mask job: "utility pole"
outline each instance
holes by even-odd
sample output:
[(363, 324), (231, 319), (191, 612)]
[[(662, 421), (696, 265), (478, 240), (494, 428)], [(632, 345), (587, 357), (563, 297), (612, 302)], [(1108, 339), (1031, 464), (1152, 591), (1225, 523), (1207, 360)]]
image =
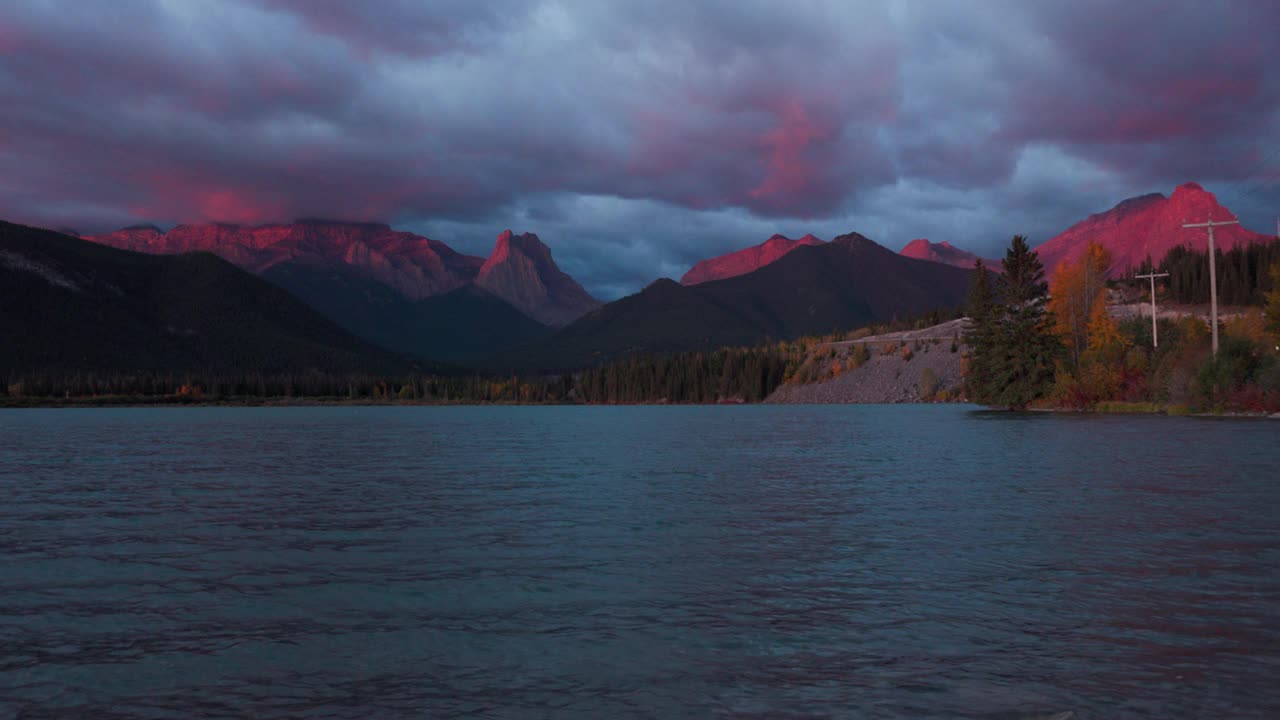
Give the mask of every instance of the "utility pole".
[(1153, 348), (1158, 348), (1157, 312), (1156, 299), (1154, 280), (1158, 277), (1168, 277), (1170, 273), (1153, 273), (1144, 275), (1136, 275), (1135, 278), (1142, 279), (1150, 279), (1151, 291), (1151, 304), (1152, 320), (1153, 342)]
[(1238, 224), (1239, 220), (1221, 221), (1215, 221), (1211, 219), (1203, 223), (1184, 223), (1182, 228), (1207, 228), (1208, 233), (1209, 255), (1210, 288), (1211, 292), (1211, 312), (1212, 348), (1213, 356), (1217, 355), (1219, 343), (1216, 271), (1216, 254), (1214, 242), (1214, 226)]

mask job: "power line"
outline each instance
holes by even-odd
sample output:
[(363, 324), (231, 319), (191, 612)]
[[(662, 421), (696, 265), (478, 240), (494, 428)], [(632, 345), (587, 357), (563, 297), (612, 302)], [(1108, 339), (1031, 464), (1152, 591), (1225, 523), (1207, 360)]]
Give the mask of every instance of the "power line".
[(1158, 277), (1168, 277), (1171, 273), (1153, 273), (1149, 274), (1133, 276), (1139, 279), (1150, 279), (1151, 292), (1152, 330), (1153, 334), (1153, 348), (1158, 348), (1157, 310), (1154, 279)]
[(1209, 266), (1211, 301), (1212, 351), (1215, 358), (1218, 352), (1219, 340), (1216, 271), (1216, 254), (1214, 242), (1214, 227), (1226, 225), (1239, 224), (1239, 220), (1221, 221), (1215, 221), (1211, 218), (1205, 223), (1184, 223), (1182, 228), (1207, 228), (1208, 233), (1209, 257)]

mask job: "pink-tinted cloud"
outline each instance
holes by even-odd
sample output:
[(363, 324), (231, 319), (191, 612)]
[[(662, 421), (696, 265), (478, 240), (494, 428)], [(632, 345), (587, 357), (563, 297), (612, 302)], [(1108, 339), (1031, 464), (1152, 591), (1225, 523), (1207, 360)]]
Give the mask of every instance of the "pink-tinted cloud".
[[(973, 7), (814, 0), (793, 6), (760, 0), (625, 3), (534, 0), (352, 3), (338, 0), (259, 0), (81, 3), (74, 13), (38, 0), (10, 0), (0, 13), (0, 217), (97, 231), (125, 222), (274, 221), (303, 216), (444, 224), (484, 245), (518, 213), (572, 230), (573, 198), (604, 198), (650, 213), (583, 229), (599, 242), (652, 243), (662, 263), (684, 262), (687, 237), (714, 237), (697, 219), (763, 230), (740, 244), (756, 243), (778, 230), (827, 236), (858, 228), (895, 245), (925, 235), (962, 246), (1027, 230), (1068, 224), (1109, 197), (1167, 189), (1185, 180), (1259, 183), (1277, 172), (1266, 163), (1280, 129), (1280, 77), (1271, 58), (1280, 5), (1262, 0), (1210, 5), (1082, 0), (1069, 6), (996, 0)], [(1265, 185), (1255, 192), (1259, 209), (1275, 197)], [(556, 250), (565, 263), (588, 261)]]
[(0, 56), (16, 55), (20, 52), (21, 46), (21, 40), (16, 28), (10, 25), (0, 24)]
[(777, 112), (779, 126), (767, 133), (763, 139), (768, 155), (766, 175), (760, 184), (748, 191), (749, 197), (767, 202), (813, 192), (818, 181), (819, 145), (826, 145), (834, 135), (834, 128), (814, 120), (806, 109), (797, 100), (789, 99), (782, 102)]

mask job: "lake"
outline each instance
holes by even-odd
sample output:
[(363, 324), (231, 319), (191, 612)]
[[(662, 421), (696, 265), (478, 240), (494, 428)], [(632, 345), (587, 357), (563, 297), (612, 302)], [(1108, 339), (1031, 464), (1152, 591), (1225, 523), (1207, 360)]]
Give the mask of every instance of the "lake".
[(0, 411), (0, 717), (677, 718), (681, 717), (1028, 718), (1073, 711), (1081, 718), (1280, 717), (1280, 425), (1278, 421), (992, 413), (952, 406), (163, 408)]

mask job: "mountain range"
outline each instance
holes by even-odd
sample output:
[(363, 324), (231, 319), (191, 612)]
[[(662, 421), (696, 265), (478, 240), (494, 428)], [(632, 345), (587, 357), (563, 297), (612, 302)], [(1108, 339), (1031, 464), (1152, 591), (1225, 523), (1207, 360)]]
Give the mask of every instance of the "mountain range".
[[(9, 292), (3, 311), (26, 313), (16, 326), (40, 336), (40, 322), (66, 316), (74, 337), (98, 339), (93, 343), (65, 340), (27, 358), (74, 365), (128, 357), (128, 347), (111, 338), (135, 338), (144, 364), (188, 366), (199, 358), (195, 338), (219, 338), (200, 347), (224, 360), (236, 352), (236, 336), (221, 326), (244, 312), (259, 343), (278, 329), (287, 352), (279, 357), (290, 368), (316, 365), (296, 348), (323, 347), (330, 366), (373, 356), (371, 346), (413, 356), (499, 369), (566, 370), (637, 352), (666, 352), (789, 339), (957, 306), (963, 302), (969, 270), (979, 257), (945, 242), (914, 239), (897, 254), (854, 232), (825, 242), (809, 234), (794, 240), (778, 234), (758, 245), (697, 262), (678, 282), (661, 278), (636, 294), (602, 305), (556, 265), (550, 249), (534, 234), (500, 233), (488, 258), (465, 255), (438, 241), (378, 224), (304, 220), (251, 227), (224, 224), (180, 225), (166, 231), (145, 224), (79, 240), (51, 232), (6, 225), (6, 243), (20, 243), (0, 257), (11, 287), (24, 287), (53, 304), (52, 316)], [(1155, 194), (1132, 198), (1078, 223), (1036, 248), (1048, 271), (1080, 255), (1089, 241), (1101, 243), (1112, 254), (1112, 277), (1181, 244), (1204, 245), (1203, 230), (1182, 229), (1183, 222), (1235, 218), (1199, 185), (1187, 182), (1167, 197)], [(192, 312), (208, 303), (217, 328), (198, 329), (195, 316), (162, 326), (197, 330), (176, 339), (120, 318), (168, 318), (166, 305)], [(1219, 248), (1271, 239), (1238, 226), (1218, 228)], [(110, 338), (98, 333), (89, 318), (115, 313)], [(124, 274), (101, 285), (91, 266), (99, 262)], [(190, 303), (181, 298), (180, 267), (193, 274)], [(285, 331), (285, 318), (299, 319), (302, 337)], [(382, 364), (403, 362), (403, 357), (377, 349)], [(168, 257), (146, 261), (118, 250)], [(38, 256), (37, 234), (54, 255)], [(112, 289), (131, 284), (134, 291), (118, 297)], [(262, 302), (284, 313), (271, 314)]]
[(638, 293), (607, 304), (551, 336), (522, 347), (513, 355), (499, 359), (498, 364), (525, 370), (563, 370), (588, 365), (639, 352), (673, 352), (758, 343), (767, 339), (784, 340), (856, 327), (891, 318), (922, 315), (935, 310), (960, 307), (967, 293), (970, 271), (942, 264), (903, 257), (859, 234), (851, 232), (827, 243), (801, 244), (752, 272), (686, 286), (663, 278)]
[(501, 233), (488, 259), (458, 253), (444, 243), (382, 224), (301, 220), (292, 223), (249, 226), (221, 224), (179, 225), (165, 233), (155, 226), (136, 226), (85, 239), (125, 250), (165, 255), (204, 251), (213, 253), (288, 290), (362, 338), (390, 349), (443, 360), (466, 361), (493, 353), (507, 346), (550, 332), (601, 304), (554, 264), (550, 249), (534, 234)]

